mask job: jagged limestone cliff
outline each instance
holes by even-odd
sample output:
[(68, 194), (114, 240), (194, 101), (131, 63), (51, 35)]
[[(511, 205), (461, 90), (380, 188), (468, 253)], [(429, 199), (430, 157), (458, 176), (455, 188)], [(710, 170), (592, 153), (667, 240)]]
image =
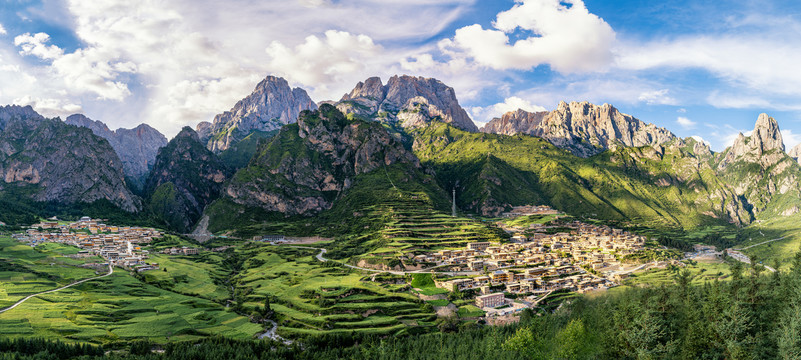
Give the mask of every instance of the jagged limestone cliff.
[(157, 130), (146, 124), (141, 124), (131, 129), (120, 128), (113, 131), (108, 128), (104, 122), (92, 120), (81, 114), (75, 114), (66, 118), (65, 122), (69, 124), (88, 128), (92, 130), (94, 134), (105, 138), (116, 152), (122, 162), (124, 171), (129, 180), (138, 188), (142, 188), (150, 170), (153, 166), (159, 149), (167, 144), (167, 138)]
[(390, 78), (385, 86), (378, 77), (369, 78), (364, 82), (359, 82), (355, 88), (349, 93), (344, 95), (336, 105), (339, 110), (346, 114), (354, 114), (365, 118), (379, 121), (403, 128), (412, 128), (424, 126), (433, 121), (441, 121), (470, 132), (477, 132), (477, 128), (466, 112), (459, 104), (454, 90), (438, 80), (431, 78), (415, 77), (406, 75), (396, 76)]
[(523, 134), (540, 137), (547, 140), (558, 147), (565, 149), (580, 157), (588, 157), (620, 145), (635, 147), (648, 145), (657, 146), (671, 141), (677, 138), (669, 131), (651, 124), (647, 124), (629, 115), (621, 113), (613, 105), (605, 104), (599, 106), (586, 102), (560, 102), (556, 110), (548, 112), (538, 112), (532, 113), (521, 110), (506, 113), (500, 118), (493, 119), (482, 128), (481, 132), (510, 135)]
[(287, 124), (294, 123), (302, 110), (315, 110), (317, 106), (303, 89), (297, 88), (292, 89), (284, 78), (268, 76), (257, 85), (252, 93), (235, 104), (232, 109), (216, 116), (211, 124), (201, 122), (197, 127), (197, 131), (201, 139), (206, 142), (209, 149), (216, 153), (226, 150), (236, 143), (254, 132), (267, 132), (278, 129)]
[(122, 209), (132, 213), (140, 210), (141, 200), (130, 192), (126, 184), (121, 161), (107, 140), (93, 134), (91, 130), (66, 124), (58, 119), (46, 119), (29, 107), (12, 106), (0, 107), (0, 190), (7, 192), (26, 187), (26, 196), (35, 201), (63, 203), (69, 204), (80, 203), (90, 203), (100, 200), (107, 200)]

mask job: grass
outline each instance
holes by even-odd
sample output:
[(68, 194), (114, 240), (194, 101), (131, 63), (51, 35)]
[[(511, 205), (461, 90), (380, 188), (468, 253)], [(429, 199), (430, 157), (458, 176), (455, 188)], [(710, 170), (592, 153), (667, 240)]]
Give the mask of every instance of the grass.
[(440, 299), (436, 300), (430, 300), (426, 302), (430, 304), (433, 306), (437, 306), (441, 307), (446, 306), (450, 303), (449, 300), (445, 299)]
[(31, 299), (14, 309), (0, 315), (0, 336), (56, 338), (71, 341), (102, 343), (120, 340), (148, 339), (157, 342), (188, 340), (215, 335), (241, 339), (249, 339), (263, 328), (209, 300), (177, 294), (142, 283), (128, 274), (119, 271), (106, 278), (86, 283), (58, 292), (44, 295)]
[(402, 287), (370, 281), (370, 277), (359, 271), (339, 266), (322, 263), (315, 259), (316, 250), (311, 250), (258, 244), (239, 249), (243, 257), (249, 259), (245, 264), (246, 269), (235, 280), (239, 291), (247, 294), (245, 306), (257, 310), (266, 297), (270, 297), (272, 308), (280, 325), (279, 332), (287, 336), (295, 336), (307, 334), (334, 333), (347, 331), (364, 332), (374, 334), (393, 334), (408, 327), (401, 321), (405, 318), (428, 318), (436, 315), (425, 311), (421, 301)]
[(663, 269), (654, 269), (632, 274), (625, 280), (624, 284), (628, 286), (657, 286), (673, 284), (675, 276), (684, 269), (689, 269), (693, 278), (692, 284), (697, 285), (701, 285), (706, 282), (727, 279), (731, 273), (728, 264), (722, 261), (717, 260), (713, 261), (700, 261), (686, 262), (686, 267), (670, 267)]
[(473, 305), (465, 305), (458, 308), (457, 315), (461, 318), (471, 318), (483, 316), (485, 313), (484, 311)]
[(220, 268), (221, 256), (209, 251), (203, 251), (200, 255), (187, 256), (152, 254), (149, 261), (158, 263), (161, 269), (167, 269), (167, 271), (147, 271), (142, 273), (143, 279), (149, 283), (158, 283), (161, 287), (165, 287), (178, 293), (194, 295), (219, 302), (230, 298), (230, 293), (223, 287), (221, 279), (227, 274)]
[(65, 256), (77, 254), (78, 248), (62, 244), (54, 243), (43, 244), (34, 248), (16, 241), (8, 236), (0, 235), (0, 307), (8, 306), (30, 294), (52, 289), (83, 279), (95, 276), (96, 271), (76, 266), (88, 263), (103, 263), (103, 259), (95, 256), (84, 258), (70, 258)]
[(420, 274), (413, 274), (412, 277), (411, 286), (414, 288), (419, 289), (421, 294), (429, 296), (440, 294), (444, 294), (448, 293), (448, 290), (436, 287), (436, 286), (431, 274), (418, 273)]

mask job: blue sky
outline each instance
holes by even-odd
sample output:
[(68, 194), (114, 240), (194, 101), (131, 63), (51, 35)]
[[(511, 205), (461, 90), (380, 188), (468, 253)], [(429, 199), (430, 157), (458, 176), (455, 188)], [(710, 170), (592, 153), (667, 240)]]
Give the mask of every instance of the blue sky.
[(0, 103), (30, 104), (47, 116), (65, 116), (78, 111), (115, 127), (132, 127), (144, 121), (171, 136), (183, 126), (209, 120), (251, 92), (256, 83), (268, 74), (281, 76), (307, 90), (315, 101), (337, 99), (366, 77), (406, 74), (434, 77), (455, 88), (461, 104), (478, 124), (518, 107), (530, 110), (554, 109), (560, 100), (608, 103), (642, 120), (666, 127), (680, 136), (702, 136), (716, 151), (727, 147), (739, 131), (750, 132), (759, 113), (766, 112), (778, 120), (788, 149), (801, 141), (801, 32), (801, 5), (793, 1), (699, 1), (587, 0), (583, 1), (374, 0), (220, 1), (159, 0), (0, 0)]

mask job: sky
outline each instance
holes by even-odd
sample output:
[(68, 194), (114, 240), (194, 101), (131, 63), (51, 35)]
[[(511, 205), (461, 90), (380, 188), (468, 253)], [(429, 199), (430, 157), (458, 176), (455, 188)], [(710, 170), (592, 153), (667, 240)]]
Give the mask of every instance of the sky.
[(646, 122), (665, 127), (682, 137), (700, 136), (718, 152), (731, 144), (739, 132), (750, 133), (759, 114), (765, 112), (778, 120), (787, 149), (801, 142), (801, 3), (794, 1), (761, 1), (533, 0), (507, 1), (467, 0), (105, 0), (0, 0), (0, 104), (29, 105), (49, 117), (83, 113), (114, 128), (149, 124), (171, 137), (184, 126), (212, 120), (214, 115), (229, 109), (267, 75), (284, 76), (292, 85), (306, 89), (314, 101), (337, 100), (367, 77), (405, 74), (437, 78), (454, 88), (460, 103), (479, 126), (502, 113), (520, 108), (531, 111), (553, 110), (560, 101), (586, 101), (609, 104)]

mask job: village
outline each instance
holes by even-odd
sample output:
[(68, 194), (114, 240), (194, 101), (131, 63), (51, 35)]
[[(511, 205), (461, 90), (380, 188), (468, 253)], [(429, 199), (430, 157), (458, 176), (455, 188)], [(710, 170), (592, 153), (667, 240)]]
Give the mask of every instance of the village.
[[(163, 236), (160, 231), (149, 228), (106, 225), (101, 220), (82, 217), (77, 221), (69, 223), (61, 222), (53, 219), (34, 224), (23, 233), (12, 234), (12, 237), (33, 247), (44, 243), (53, 242), (75, 246), (81, 249), (75, 256), (80, 257), (99, 256), (108, 262), (105, 264), (93, 264), (99, 267), (116, 266), (131, 270), (141, 271), (158, 269), (158, 264), (149, 264), (145, 263), (150, 251), (142, 249), (143, 245)], [(173, 248), (164, 250), (168, 254), (179, 254), (188, 255), (197, 253), (197, 249), (187, 248)]]
[[(643, 250), (647, 238), (603, 225), (595, 225), (572, 221), (554, 225), (532, 224), (525, 226), (509, 226), (502, 222), (497, 223), (512, 236), (509, 243), (471, 242), (462, 249), (448, 249), (415, 256), (413, 261), (433, 263), (439, 268), (445, 268), (461, 276), (436, 281), (436, 286), (451, 291), (473, 291), (479, 294), (476, 298), (476, 305), (489, 315), (515, 312), (534, 305), (548, 294), (558, 290), (583, 292), (605, 289), (616, 285), (630, 272), (637, 269), (637, 265), (625, 264), (620, 261), (622, 257)], [(510, 217), (537, 214), (556, 214), (547, 206), (516, 208), (503, 216)], [(506, 298), (507, 294), (518, 299), (514, 301)]]

